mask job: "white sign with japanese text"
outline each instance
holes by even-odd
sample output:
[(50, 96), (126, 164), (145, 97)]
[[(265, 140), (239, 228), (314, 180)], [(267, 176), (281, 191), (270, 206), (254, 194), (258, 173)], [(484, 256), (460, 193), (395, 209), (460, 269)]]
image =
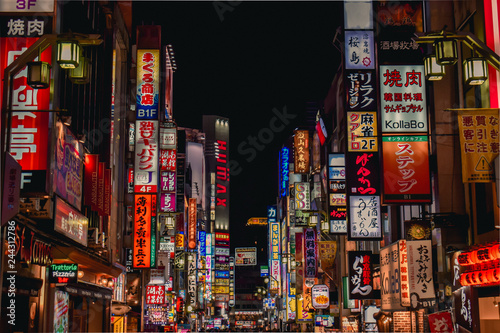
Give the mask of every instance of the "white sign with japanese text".
[(418, 65), (385, 65), (380, 67), (380, 81), (381, 127), (383, 132), (397, 133), (406, 132), (428, 132), (426, 101), (424, 66)]
[(380, 203), (380, 196), (350, 196), (349, 199), (350, 212), (349, 219), (350, 229), (349, 238), (380, 238), (382, 235), (381, 226)]
[(375, 62), (374, 41), (373, 31), (345, 31), (345, 57), (346, 69), (374, 69)]

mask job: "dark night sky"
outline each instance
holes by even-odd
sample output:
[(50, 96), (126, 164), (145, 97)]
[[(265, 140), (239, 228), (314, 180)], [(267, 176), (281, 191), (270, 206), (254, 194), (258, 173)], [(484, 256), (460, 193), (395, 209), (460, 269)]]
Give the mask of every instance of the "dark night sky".
[[(197, 2), (135, 1), (133, 5), (134, 21), (139, 24), (153, 24), (162, 26), (162, 38), (165, 44), (173, 44), (178, 69), (174, 75), (174, 118), (180, 127), (202, 128), (202, 114), (214, 114), (230, 118), (230, 159), (236, 161), (241, 167), (241, 173), (231, 175), (231, 247), (253, 246), (256, 239), (266, 239), (265, 229), (249, 229), (244, 227), (249, 217), (265, 217), (267, 205), (275, 203), (277, 194), (278, 153), (285, 140), (293, 133), (293, 129), (304, 125), (304, 113), (306, 102), (324, 100), (339, 64), (340, 53), (332, 44), (336, 29), (341, 25), (342, 2), (336, 1), (312, 2), (233, 2), (211, 1)], [(258, 136), (260, 131), (270, 127), (274, 107), (282, 114), (285, 107), (288, 114), (296, 117), (282, 130), (274, 133), (274, 138), (253, 155), (248, 152), (250, 136)]]

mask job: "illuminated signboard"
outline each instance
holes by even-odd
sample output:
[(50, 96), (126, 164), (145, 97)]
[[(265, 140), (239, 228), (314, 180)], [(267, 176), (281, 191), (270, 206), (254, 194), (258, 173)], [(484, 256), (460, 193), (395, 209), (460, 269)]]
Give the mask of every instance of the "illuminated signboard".
[(267, 218), (253, 217), (249, 219), (248, 218), (246, 225), (249, 226), (254, 225), (265, 226), (269, 223), (268, 222)]
[(408, 260), (407, 241), (404, 239), (398, 241), (399, 257), (399, 272), (400, 276), (401, 298), (401, 305), (406, 307), (410, 307), (410, 291), (408, 269)]
[(380, 196), (349, 196), (350, 205), (349, 218), (349, 228), (348, 239), (361, 239), (365, 240), (370, 239), (380, 239), (382, 236), (380, 206)]
[(346, 156), (346, 171), (347, 193), (351, 195), (376, 195), (380, 193), (380, 184), (379, 161), (378, 153), (372, 153), (361, 152), (357, 153), (348, 153)]
[(238, 266), (256, 265), (257, 263), (257, 251), (256, 247), (253, 247), (249, 248), (235, 248), (235, 265)]
[(373, 31), (345, 31), (345, 63), (346, 69), (374, 69), (375, 62), (374, 41)]
[(378, 151), (377, 126), (377, 116), (376, 112), (370, 112), (348, 112), (347, 118), (348, 136), (348, 151), (350, 152), (367, 151), (374, 152)]
[(312, 306), (316, 309), (326, 309), (330, 307), (329, 292), (329, 287), (326, 285), (314, 285), (311, 290)]
[(158, 132), (158, 121), (138, 120), (136, 123), (136, 134), (134, 178), (134, 188), (135, 192), (148, 193), (157, 193), (158, 175), (158, 162), (159, 158), (158, 153)]
[[(227, 167), (228, 157), (228, 152), (227, 141), (219, 140), (215, 143), (216, 151), (217, 151), (216, 156), (216, 215), (217, 221), (220, 213), (217, 212), (223, 211), (226, 215), (228, 211), (228, 199), (229, 175), (229, 171)], [(228, 229), (227, 221), (222, 225), (219, 226), (219, 229)]]
[(50, 266), (49, 267), (49, 283), (77, 283), (78, 264), (55, 264)]
[(200, 246), (200, 250), (199, 251), (201, 256), (205, 257), (206, 255), (206, 237), (207, 235), (205, 231), (199, 231), (198, 233), (198, 237)]
[(160, 170), (163, 171), (175, 171), (176, 169), (177, 154), (176, 150), (168, 149), (161, 149), (160, 152)]
[(373, 266), (372, 253), (369, 251), (348, 251), (349, 289), (349, 299), (373, 299)]
[(387, 136), (382, 138), (383, 144), (384, 198), (384, 203), (431, 203), (431, 198), (428, 139), (427, 136)]
[(309, 132), (306, 130), (294, 130), (294, 173), (308, 173), (310, 168), (309, 138)]
[(306, 228), (304, 234), (305, 261), (305, 265), (304, 278), (315, 278), (317, 273), (317, 260), (318, 256), (317, 255), (316, 234), (315, 230), (311, 228)]
[(282, 197), (287, 195), (288, 193), (289, 181), (289, 155), (290, 153), (288, 148), (284, 146), (280, 152), (280, 173), (279, 178), (280, 186), (279, 184), (280, 192), (280, 196)]
[(303, 182), (305, 183), (296, 183), (294, 184), (295, 188), (295, 201), (296, 209), (299, 210), (310, 210), (310, 200), (311, 202), (310, 195), (310, 185), (311, 184)]
[(175, 212), (175, 206), (176, 200), (175, 198), (176, 194), (174, 193), (161, 193), (160, 198), (160, 210), (163, 212)]
[(55, 129), (57, 144), (55, 150), (55, 167), (53, 171), (53, 188), (55, 192), (79, 210), (81, 209), (83, 174), (83, 161), (84, 155), (83, 146), (65, 125), (58, 121)]
[[(14, 76), (12, 83), (12, 113), (10, 154), (21, 165), (23, 181), (21, 187), (21, 191), (28, 192), (46, 192), (46, 181), (49, 146), (46, 141), (49, 136), (49, 112), (36, 112), (36, 110), (48, 110), (50, 102), (50, 89), (34, 89), (27, 84), (27, 69), (25, 68)], [(0, 38), (0, 72), (3, 73), (5, 68), (9, 65), (28, 48), (36, 42), (39, 38), (20, 38)], [(41, 53), (41, 61), (51, 63), (51, 47)], [(0, 8), (9, 3), (15, 7), (18, 4), (14, 1), (9, 2), (1, 1)], [(3, 92), (3, 80), (0, 80), (0, 86)], [(16, 110), (28, 110), (31, 112), (16, 112)], [(16, 19), (24, 20), (20, 17)], [(10, 29), (1, 29), (5, 31)]]
[(162, 171), (161, 174), (161, 191), (164, 192), (168, 192), (172, 193), (176, 191), (176, 174), (175, 172), (167, 171)]
[(165, 286), (163, 285), (147, 285), (146, 288), (146, 304), (164, 304), (165, 302)]
[(416, 65), (401, 66), (395, 65), (389, 65), (387, 66), (380, 66), (380, 74), (381, 126), (382, 132), (389, 133), (428, 132), (425, 86), (424, 66)]
[(160, 54), (159, 50), (143, 50), (139, 49), (137, 52), (137, 84), (136, 117), (138, 120), (147, 119), (158, 119), (159, 101), (160, 67)]
[(271, 279), (271, 285), (270, 289), (276, 290), (280, 287), (277, 281), (280, 281), (281, 272), (280, 267), (280, 241), (279, 243), (280, 236), (280, 232), (279, 223), (275, 222), (269, 223), (271, 239), (270, 245), (271, 247), (271, 254), (270, 258), (271, 264), (270, 266), (271, 270), (271, 276), (275, 279)]
[(328, 154), (328, 178), (329, 212), (330, 233), (341, 234), (347, 233), (347, 218), (346, 195), (346, 178), (345, 155), (341, 153)]
[[(372, 111), (377, 109), (376, 90), (376, 78), (375, 71), (363, 71), (347, 71), (346, 78), (347, 82), (346, 83), (347, 87), (346, 91), (347, 95), (347, 101), (346, 105), (348, 111)], [(369, 120), (364, 124), (370, 125)]]
[(196, 243), (197, 221), (197, 208), (196, 199), (194, 198), (190, 198), (189, 201), (189, 210), (188, 231), (188, 246), (191, 250), (192, 249), (196, 248)]
[(155, 266), (156, 258), (156, 195), (144, 194), (135, 194), (134, 223), (134, 242), (133, 249), (134, 253), (133, 264), (133, 268), (149, 268)]
[(160, 128), (159, 140), (160, 148), (163, 149), (171, 149), (176, 150), (177, 148), (177, 128), (173, 127), (166, 127), (166, 123), (161, 123)]
[(77, 242), (87, 247), (88, 219), (78, 211), (71, 206), (64, 202), (63, 200), (56, 197), (56, 211), (54, 225), (54, 229)]

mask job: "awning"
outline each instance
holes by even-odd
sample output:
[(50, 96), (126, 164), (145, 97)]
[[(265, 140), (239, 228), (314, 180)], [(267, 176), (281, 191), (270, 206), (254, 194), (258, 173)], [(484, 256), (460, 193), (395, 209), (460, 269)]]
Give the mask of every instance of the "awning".
[(87, 271), (97, 274), (106, 274), (116, 278), (122, 273), (124, 272), (124, 266), (107, 262), (103, 259), (97, 256), (79, 249), (72, 247), (56, 246), (53, 252), (54, 262), (57, 263), (63, 263), (69, 260), (74, 263), (84, 266)]
[(72, 283), (64, 286), (65, 291), (71, 294), (86, 297), (93, 297), (99, 299), (111, 300), (113, 295), (112, 290), (104, 288), (102, 288), (92, 285), (84, 283)]
[[(38, 278), (28, 277), (15, 274), (15, 280), (14, 278), (15, 283), (15, 287), (18, 293), (37, 297), (40, 289), (43, 285), (43, 280)], [(3, 292), (7, 292), (11, 281), (7, 279), (13, 275), (5, 272), (3, 275)]]

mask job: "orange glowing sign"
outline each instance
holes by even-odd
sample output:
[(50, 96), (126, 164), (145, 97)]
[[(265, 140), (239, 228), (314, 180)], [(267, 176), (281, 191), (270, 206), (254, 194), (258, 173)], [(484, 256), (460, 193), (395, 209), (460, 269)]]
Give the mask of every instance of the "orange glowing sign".
[(189, 201), (189, 216), (188, 237), (188, 245), (189, 249), (193, 249), (196, 248), (196, 238), (197, 230), (196, 226), (197, 214), (197, 205), (196, 198), (190, 198)]
[(134, 233), (133, 258), (133, 268), (147, 268), (155, 266), (156, 246), (156, 195), (146, 194), (136, 194), (135, 197)]
[(309, 132), (306, 130), (295, 130), (294, 133), (294, 173), (308, 173), (310, 166), (309, 143)]

